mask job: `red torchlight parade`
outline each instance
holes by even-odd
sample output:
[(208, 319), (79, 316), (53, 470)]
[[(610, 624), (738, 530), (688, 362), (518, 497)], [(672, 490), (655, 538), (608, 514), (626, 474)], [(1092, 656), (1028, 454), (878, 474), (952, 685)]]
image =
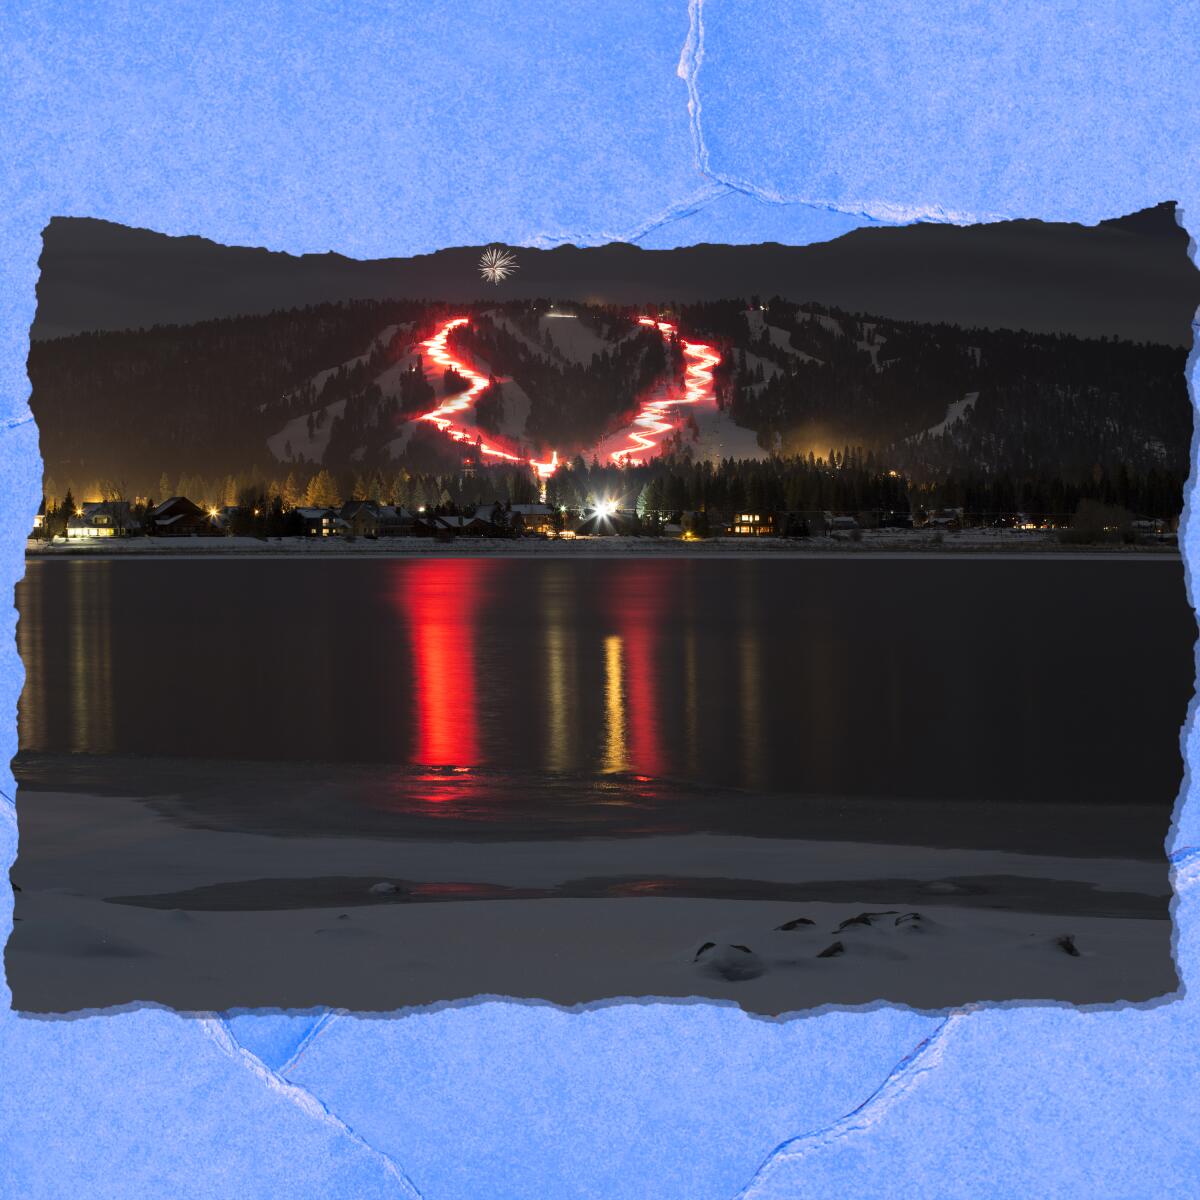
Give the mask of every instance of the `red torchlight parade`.
[[(436, 407), (417, 418), (435, 425), (455, 441), (473, 443), (482, 456), (514, 463), (526, 462), (543, 481), (555, 472), (559, 464), (559, 453), (555, 449), (545, 461), (520, 456), (481, 439), (469, 429), (455, 423), (455, 418), (469, 411), (479, 395), (488, 385), (488, 380), (449, 351), (448, 342), (450, 331), (468, 323), (467, 317), (457, 317), (445, 322), (434, 335), (421, 344), (425, 352), (438, 367), (452, 369), (469, 382), (466, 390), (444, 400)], [(645, 402), (632, 423), (635, 428), (628, 433), (628, 444), (612, 452), (609, 458), (620, 465), (653, 457), (662, 436), (675, 428), (667, 413), (676, 406), (701, 404), (713, 401), (712, 372), (721, 357), (711, 345), (683, 340), (681, 346), (686, 362), (684, 394)], [(667, 337), (675, 333), (675, 325), (643, 316), (638, 323), (656, 328)]]

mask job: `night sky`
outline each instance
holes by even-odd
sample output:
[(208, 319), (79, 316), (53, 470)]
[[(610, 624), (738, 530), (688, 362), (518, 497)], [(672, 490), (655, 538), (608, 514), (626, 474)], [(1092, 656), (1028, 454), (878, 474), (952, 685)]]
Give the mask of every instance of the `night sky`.
[(516, 250), (520, 271), (498, 287), (482, 282), (476, 268), (481, 247), (451, 249), (413, 258), (358, 261), (334, 254), (295, 256), (258, 249), (222, 246), (198, 237), (175, 238), (91, 219), (55, 218), (45, 230), (34, 338), (47, 338), (84, 331), (179, 323), (354, 298), (423, 298), (456, 301), (536, 297), (626, 303), (777, 295), (895, 318), (1012, 328), (1190, 344), (1192, 319), (1200, 300), (1200, 276), (1188, 260), (1188, 237), (1176, 222), (1172, 203), (1093, 227), (1023, 220), (963, 228), (933, 224), (859, 229), (831, 242), (796, 248), (771, 243), (742, 247), (707, 245), (654, 252), (619, 243), (592, 249)]

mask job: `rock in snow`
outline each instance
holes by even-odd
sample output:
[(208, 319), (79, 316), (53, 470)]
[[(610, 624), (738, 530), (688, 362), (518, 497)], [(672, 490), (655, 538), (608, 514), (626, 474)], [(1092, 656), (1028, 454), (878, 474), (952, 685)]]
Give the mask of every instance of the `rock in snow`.
[(776, 927), (776, 931), (792, 931), (801, 927), (812, 926), (816, 923), (812, 920), (804, 917), (798, 917)]
[(1055, 944), (1067, 954), (1073, 957), (1080, 957), (1081, 953), (1075, 943), (1074, 936), (1069, 934), (1058, 937)]
[[(766, 966), (760, 957), (749, 947), (740, 944), (732, 945), (712, 946), (706, 958), (702, 968), (706, 973), (729, 982), (739, 982), (756, 978), (764, 974)], [(709, 948), (706, 944), (699, 953), (704, 953)]]
[(888, 910), (881, 912), (864, 912), (843, 921), (839, 924), (834, 932), (841, 932), (849, 927), (856, 926), (871, 926), (874, 919), (888, 915), (896, 915), (897, 910)]

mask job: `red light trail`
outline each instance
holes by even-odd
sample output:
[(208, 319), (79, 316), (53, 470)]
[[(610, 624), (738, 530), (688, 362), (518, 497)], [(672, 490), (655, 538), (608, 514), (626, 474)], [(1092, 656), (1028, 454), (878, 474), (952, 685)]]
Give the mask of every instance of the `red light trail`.
[[(700, 404), (712, 398), (712, 370), (720, 361), (720, 355), (710, 346), (704, 343), (681, 341), (682, 349), (687, 360), (684, 395), (680, 397), (669, 397), (645, 403), (632, 424), (642, 431), (634, 430), (628, 435), (629, 445), (613, 452), (610, 457), (615, 462), (624, 462), (632, 455), (658, 449), (658, 438), (674, 429), (676, 425), (666, 418), (667, 411), (675, 406)], [(639, 324), (656, 327), (663, 334), (669, 335), (675, 332), (675, 325), (643, 316), (639, 320)]]
[[(436, 334), (422, 343), (430, 358), (442, 368), (451, 368), (468, 380), (468, 390), (446, 399), (439, 407), (421, 415), (418, 419), (431, 422), (457, 442), (472, 442), (471, 432), (455, 425), (453, 417), (471, 408), (475, 399), (488, 385), (488, 380), (451, 354), (447, 348), (448, 335), (452, 330), (467, 323), (467, 317), (459, 317), (446, 322)], [(482, 455), (516, 463), (527, 462), (543, 479), (554, 473), (558, 464), (557, 451), (552, 452), (551, 459), (543, 463), (532, 459), (525, 459), (479, 440), (478, 449)]]
[[(444, 399), (438, 407), (420, 415), (417, 419), (430, 422), (457, 442), (475, 445), (481, 455), (514, 463), (527, 463), (543, 481), (555, 473), (559, 464), (557, 450), (545, 462), (519, 456), (482, 440), (469, 429), (456, 423), (456, 418), (470, 409), (478, 396), (488, 385), (488, 380), (452, 354), (447, 347), (449, 332), (467, 323), (468, 317), (458, 317), (445, 322), (435, 335), (420, 343), (430, 359), (442, 368), (451, 368), (466, 379), (469, 385), (465, 391)], [(609, 457), (614, 463), (623, 464), (636, 454), (643, 457), (657, 449), (662, 436), (675, 428), (677, 424), (667, 418), (668, 411), (676, 406), (701, 404), (713, 399), (712, 370), (721, 360), (720, 354), (706, 343), (681, 341), (686, 363), (684, 394), (646, 402), (632, 422), (636, 428), (627, 435), (629, 444), (612, 452)], [(676, 326), (644, 316), (638, 323), (656, 328), (665, 335), (674, 334)]]

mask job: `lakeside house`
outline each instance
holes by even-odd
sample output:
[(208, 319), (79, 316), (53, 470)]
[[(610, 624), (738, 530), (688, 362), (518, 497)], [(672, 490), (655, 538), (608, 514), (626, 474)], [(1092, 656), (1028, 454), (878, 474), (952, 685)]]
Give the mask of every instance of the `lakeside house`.
[[(826, 510), (761, 510), (658, 512), (639, 517), (633, 509), (619, 509), (609, 500), (580, 510), (557, 509), (542, 503), (493, 503), (458, 512), (453, 504), (414, 513), (401, 506), (356, 498), (337, 507), (301, 506), (285, 510), (232, 505), (205, 510), (185, 496), (172, 496), (147, 511), (140, 502), (117, 500), (87, 502), (71, 512), (42, 502), (34, 524), (33, 539), (53, 533), (54, 539), (80, 543), (127, 536), (180, 537), (229, 536), (347, 538), (434, 537), (445, 540), (461, 536), (480, 538), (645, 536), (701, 540), (711, 536), (739, 538), (800, 538), (824, 534), (836, 538), (847, 533), (859, 541), (863, 530), (925, 530), (938, 533), (978, 527), (1048, 532), (1068, 526), (1067, 515), (1014, 512), (969, 512), (962, 506), (910, 510), (876, 509), (837, 513)], [(1163, 540), (1171, 536), (1172, 522), (1125, 513), (1121, 527), (1132, 541)]]
[(504, 511), (509, 514), (509, 525), (515, 532), (545, 536), (552, 536), (555, 531), (553, 510), (546, 504), (514, 504)]
[(213, 519), (191, 500), (182, 496), (173, 496), (154, 507), (146, 515), (145, 524), (146, 530), (151, 536), (178, 537), (218, 536), (222, 531), (213, 523)]
[(350, 523), (341, 517), (336, 509), (323, 507), (300, 507), (294, 510), (300, 522), (305, 535), (316, 537), (345, 536), (351, 529)]
[(88, 540), (100, 538), (126, 537), (133, 533), (141, 532), (141, 523), (132, 515), (130, 503), (124, 499), (84, 503), (68, 518), (65, 531), (68, 540)]
[(926, 523), (926, 527), (937, 529), (962, 529), (964, 524), (964, 509), (960, 507), (947, 507), (935, 510), (930, 514)]
[(416, 531), (435, 536), (448, 536), (463, 535), (480, 537), (495, 536), (501, 532), (489, 517), (493, 509), (487, 508), (484, 512), (489, 515), (481, 516), (479, 512), (468, 514), (425, 514)]
[(734, 536), (774, 536), (776, 529), (776, 518), (774, 513), (768, 512), (743, 512), (735, 514), (729, 532)]
[(374, 538), (405, 535), (413, 532), (415, 517), (403, 507), (381, 504), (375, 501), (354, 499), (343, 504), (337, 514), (346, 524), (346, 533), (356, 537)]

